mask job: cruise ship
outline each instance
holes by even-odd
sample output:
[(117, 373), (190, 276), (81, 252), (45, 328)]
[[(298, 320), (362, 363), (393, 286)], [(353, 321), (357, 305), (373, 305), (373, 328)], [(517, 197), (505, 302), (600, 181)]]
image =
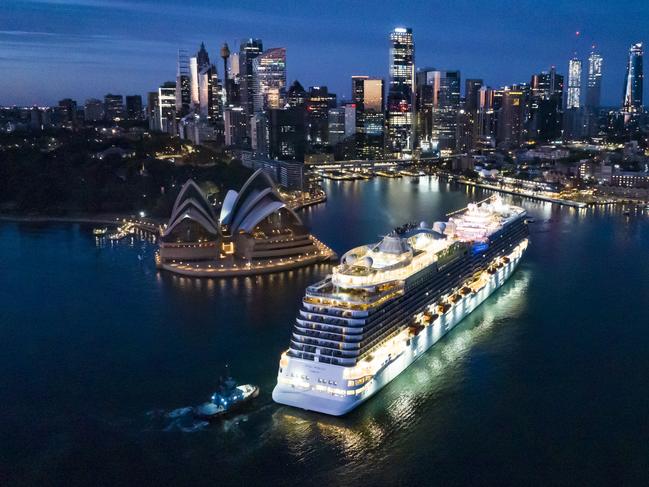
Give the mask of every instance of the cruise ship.
[(339, 416), (352, 410), (374, 395), (431, 347), (502, 285), (515, 270), (528, 244), (528, 231), (523, 208), (504, 204), (499, 197), (493, 197), (451, 214), (446, 222), (404, 226), (393, 231), (377, 243), (352, 249), (346, 253), (330, 275), (307, 289), (292, 332), (289, 349), (281, 354), (277, 383), (272, 395), (275, 402), (308, 410)]

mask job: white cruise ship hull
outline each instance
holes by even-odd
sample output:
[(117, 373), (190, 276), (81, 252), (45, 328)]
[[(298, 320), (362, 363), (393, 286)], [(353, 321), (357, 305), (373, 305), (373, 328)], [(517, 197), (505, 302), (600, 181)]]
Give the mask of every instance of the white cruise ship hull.
[(273, 400), (278, 403), (308, 410), (336, 416), (344, 415), (370, 398), (396, 377), (451, 330), (465, 317), (473, 311), (494, 292), (505, 283), (517, 267), (524, 252), (524, 247), (510, 255), (510, 261), (494, 273), (479, 291), (465, 296), (418, 334), (409, 338), (396, 356), (390, 358), (360, 389), (350, 383), (345, 374), (350, 368), (344, 366), (327, 364), (291, 357), (285, 357), (286, 362), (281, 366), (277, 384), (272, 393)]

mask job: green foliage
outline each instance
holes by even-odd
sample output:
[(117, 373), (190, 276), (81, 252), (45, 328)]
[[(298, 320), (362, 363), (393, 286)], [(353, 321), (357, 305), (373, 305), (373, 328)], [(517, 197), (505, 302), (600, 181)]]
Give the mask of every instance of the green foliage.
[[(222, 194), (227, 188), (239, 188), (251, 172), (238, 161), (229, 159), (210, 149), (198, 148), (182, 161), (159, 160), (154, 157), (158, 152), (181, 153), (183, 143), (176, 138), (158, 134), (121, 137), (104, 139), (92, 128), (73, 133), (64, 131), (37, 135), (0, 135), (0, 206), (14, 208), (19, 211), (58, 214), (69, 212), (134, 212), (145, 210), (149, 215), (164, 217), (168, 216), (175, 197), (181, 185), (189, 178), (207, 186), (212, 194)], [(101, 159), (96, 155), (110, 147), (119, 147), (136, 156), (123, 158), (115, 154)], [(52, 144), (52, 136), (57, 143)]]

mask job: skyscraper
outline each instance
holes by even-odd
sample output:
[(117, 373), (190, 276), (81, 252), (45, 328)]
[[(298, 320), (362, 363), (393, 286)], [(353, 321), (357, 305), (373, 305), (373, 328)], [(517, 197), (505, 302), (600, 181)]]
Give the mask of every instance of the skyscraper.
[[(250, 38), (240, 44), (239, 59), (239, 66), (238, 66), (240, 81), (240, 104), (248, 114), (252, 114), (254, 105), (254, 90), (253, 67), (253, 61), (263, 52), (263, 44), (261, 39), (254, 39)], [(228, 90), (231, 88), (228, 85)]]
[(355, 111), (356, 137), (356, 157), (367, 159), (379, 159), (384, 156), (385, 136), (384, 97), (384, 83), (382, 79), (372, 78), (365, 76), (352, 76), (352, 100)]
[(189, 62), (187, 51), (183, 50), (179, 50), (178, 52), (176, 86), (175, 93), (176, 98), (175, 103), (175, 111), (177, 116), (181, 118), (190, 112), (191, 104), (191, 86)]
[(470, 151), (476, 147), (479, 135), (479, 131), (477, 126), (478, 120), (477, 114), (480, 100), (480, 91), (483, 85), (483, 79), (467, 79), (465, 82), (465, 94), (463, 107), (458, 118), (457, 141), (457, 149), (461, 151)]
[(158, 90), (153, 92), (148, 92), (147, 97), (146, 116), (149, 123), (149, 130), (160, 130), (157, 126), (158, 121), (157, 117), (158, 103)]
[(511, 87), (504, 87), (502, 91), (502, 98), (501, 105), (498, 116), (497, 131), (497, 142), (507, 147), (517, 147), (521, 145), (523, 141), (523, 127), (525, 116), (525, 101), (527, 86), (515, 85)]
[(389, 71), (390, 77), (388, 99), (388, 132), (389, 150), (394, 155), (410, 151), (414, 144), (413, 123), (413, 101), (415, 81), (414, 50), (412, 28), (395, 28), (390, 34), (390, 60)]
[(166, 82), (159, 87), (157, 101), (157, 118), (156, 127), (162, 131), (171, 134), (175, 134), (177, 126), (176, 119), (177, 93), (177, 83), (171, 82)]
[(284, 91), (286, 86), (286, 48), (272, 48), (265, 51), (254, 58), (252, 63), (254, 87), (253, 94), (253, 108), (254, 112), (262, 111), (268, 108), (279, 108), (281, 97), (285, 95)]
[(588, 77), (585, 108), (592, 109), (599, 108), (601, 96), (601, 84), (603, 57), (595, 50), (595, 46), (594, 45), (588, 59)]
[(304, 106), (306, 102), (307, 96), (306, 90), (304, 88), (298, 80), (295, 80), (291, 85), (287, 91), (286, 102), (287, 100), (287, 105), (294, 107), (295, 106)]
[(584, 134), (584, 112), (581, 105), (581, 91), (582, 63), (576, 54), (570, 59), (568, 69), (568, 84), (566, 100), (566, 108), (564, 114), (563, 131), (564, 129), (564, 138), (569, 139), (580, 139)]
[(643, 100), (643, 47), (642, 43), (637, 43), (632, 45), (629, 51), (629, 55), (625, 78), (623, 99), (622, 106), (622, 111), (626, 114), (633, 114), (641, 111)]
[(208, 53), (203, 42), (202, 41), (199, 50), (197, 53), (197, 65), (199, 71), (208, 66), (210, 66), (210, 61)]
[(336, 107), (336, 95), (328, 92), (327, 86), (309, 87), (309, 92), (305, 103), (307, 122), (307, 139), (310, 144), (315, 146), (327, 144), (328, 140), (328, 119), (329, 109)]
[(563, 102), (564, 80), (563, 76), (556, 73), (556, 69), (553, 65), (549, 72), (544, 72), (532, 76), (530, 85), (531, 93), (530, 113), (529, 118), (530, 126), (529, 135), (531, 139), (539, 141), (550, 141), (559, 139), (562, 133), (563, 111)]
[(588, 59), (588, 75), (584, 115), (585, 119), (584, 126), (586, 135), (591, 137), (596, 136), (599, 131), (598, 112), (601, 102), (601, 82), (603, 58), (596, 50), (594, 44)]
[(198, 60), (196, 56), (189, 58), (190, 85), (190, 93), (191, 107), (193, 108), (198, 107), (200, 103), (199, 98), (198, 76), (199, 72), (198, 67)]
[(334, 146), (345, 139), (345, 107), (339, 107), (337, 108), (330, 108), (328, 111), (328, 141), (329, 145)]
[(569, 62), (568, 85), (566, 107), (567, 110), (580, 108), (581, 92), (582, 61), (575, 55)]
[(444, 71), (431, 68), (424, 68), (417, 73), (417, 108), (418, 120), (417, 129), (419, 146), (425, 150), (439, 150), (452, 151), (456, 149), (457, 138), (457, 118), (460, 107), (460, 71)]

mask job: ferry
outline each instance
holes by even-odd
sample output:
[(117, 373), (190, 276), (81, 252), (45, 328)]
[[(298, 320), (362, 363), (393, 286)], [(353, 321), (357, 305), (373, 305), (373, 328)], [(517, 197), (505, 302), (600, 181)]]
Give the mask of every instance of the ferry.
[(515, 271), (528, 245), (528, 229), (525, 209), (505, 204), (496, 196), (448, 215), (448, 221), (439, 221), (430, 226), (423, 222), (419, 225), (406, 225), (388, 234), (379, 242), (351, 249), (325, 279), (308, 287), (292, 330), (289, 347), (280, 357), (277, 383), (271, 396), (277, 403), (336, 416), (344, 415), (372, 397), (416, 360), (500, 287)]

